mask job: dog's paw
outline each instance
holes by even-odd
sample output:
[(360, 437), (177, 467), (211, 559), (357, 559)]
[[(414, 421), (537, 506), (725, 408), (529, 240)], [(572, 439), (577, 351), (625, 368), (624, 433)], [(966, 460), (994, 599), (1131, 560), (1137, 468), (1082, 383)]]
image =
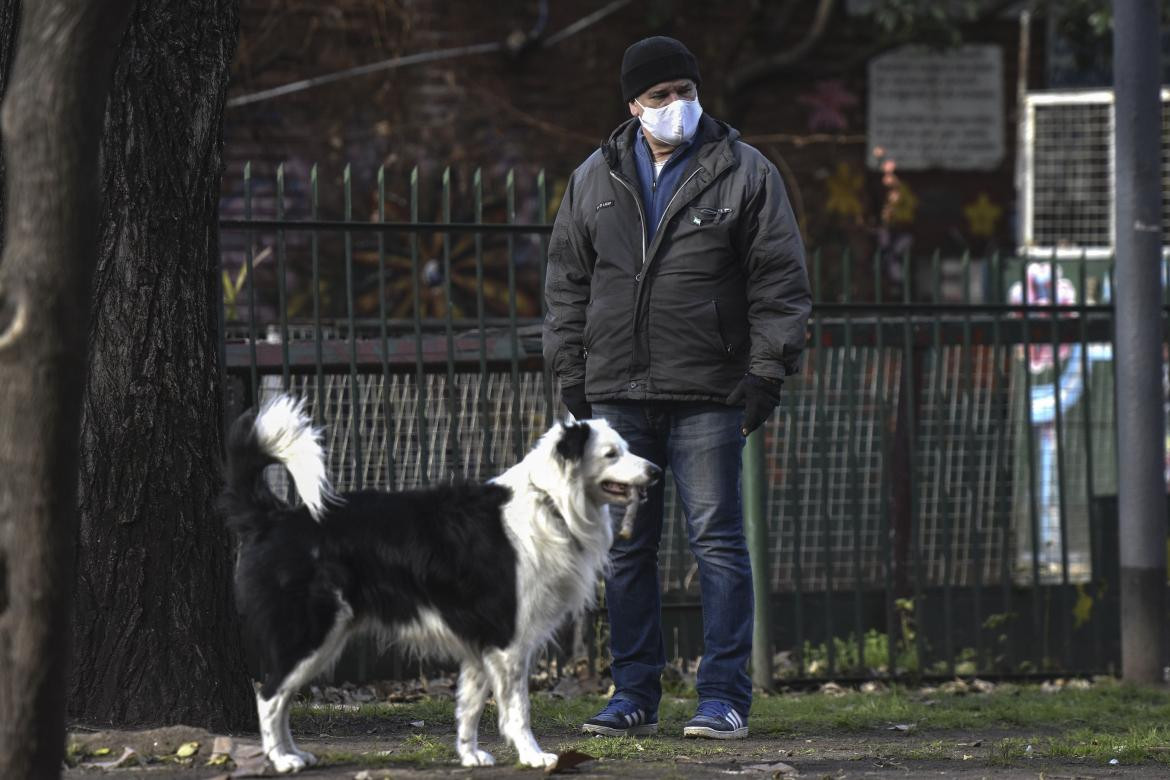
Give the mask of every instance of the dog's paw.
[(469, 753), (461, 756), (461, 764), (465, 767), (488, 766), (493, 766), (495, 763), (494, 757), (487, 751), (477, 749), (473, 753)]
[[(306, 768), (310, 764), (304, 757), (295, 753), (271, 753), (269, 756), (269, 761), (277, 773), (289, 773), (298, 772)], [(314, 758), (311, 754), (304, 754)]]
[(521, 757), (520, 762), (523, 766), (538, 768), (547, 768), (555, 765), (558, 759), (558, 755), (554, 753), (536, 753)]
[(304, 761), (306, 766), (315, 766), (318, 762), (318, 758), (313, 754), (309, 752), (300, 750), (299, 748), (293, 747), (293, 753)]

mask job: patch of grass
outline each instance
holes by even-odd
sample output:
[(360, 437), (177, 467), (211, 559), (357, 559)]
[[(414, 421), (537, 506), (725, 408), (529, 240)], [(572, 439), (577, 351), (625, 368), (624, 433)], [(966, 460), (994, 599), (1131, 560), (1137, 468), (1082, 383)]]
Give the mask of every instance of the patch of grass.
[(954, 750), (953, 746), (945, 743), (941, 740), (937, 740), (929, 742), (912, 744), (905, 746), (879, 746), (875, 752), (881, 758), (900, 760), (937, 760), (950, 758)]
[(1166, 727), (1133, 728), (1126, 732), (1102, 733), (1087, 729), (1079, 729), (1044, 741), (1042, 748), (1044, 754), (1051, 757), (1082, 758), (1104, 763), (1116, 757), (1121, 764), (1150, 763), (1170, 764), (1170, 731)]
[(998, 742), (993, 746), (987, 759), (988, 764), (994, 766), (1013, 766), (1017, 765), (1032, 755), (1028, 750), (1029, 741), (1022, 738), (1006, 738)]
[(387, 760), (394, 763), (405, 763), (423, 765), (456, 760), (457, 755), (452, 745), (445, 739), (441, 740), (427, 735), (415, 734), (407, 738), (406, 743), (401, 751), (397, 751), (387, 756)]
[(1048, 733), (1055, 729), (1068, 728), (1114, 731), (1155, 727), (1170, 722), (1170, 694), (1115, 684), (1099, 684), (1087, 690), (1066, 690), (1050, 693), (1033, 686), (1002, 685), (989, 694), (949, 695), (940, 692), (929, 696), (897, 688), (876, 695), (851, 692), (837, 698), (813, 693), (756, 698), (751, 715), (751, 728), (755, 734), (797, 734), (831, 731), (855, 731), (883, 728), (896, 723), (915, 723), (918, 730), (934, 729), (1016, 728)]
[[(960, 759), (945, 731), (963, 731), (985, 740), (986, 759), (991, 766), (1009, 766), (1034, 757), (1106, 763), (1114, 757), (1124, 764), (1149, 763), (1170, 764), (1170, 693), (1104, 681), (1087, 688), (1047, 692), (1036, 686), (1000, 685), (990, 693), (958, 695), (897, 688), (870, 695), (852, 691), (838, 697), (815, 693), (756, 696), (749, 723), (753, 736), (789, 740), (832, 734), (886, 734), (892, 724), (913, 724), (917, 740), (901, 746), (886, 743), (871, 748), (883, 757), (907, 760)], [(579, 725), (605, 705), (605, 697), (591, 696), (564, 700), (538, 694), (532, 697), (532, 726), (541, 744), (559, 750), (571, 748), (599, 757), (618, 760), (670, 761), (680, 756), (718, 756), (727, 749), (719, 743), (681, 741), (682, 727), (694, 712), (696, 700), (668, 695), (660, 704), (658, 738), (592, 738), (581, 735)], [(408, 740), (384, 761), (422, 764), (453, 760), (454, 706), (449, 699), (429, 699), (416, 702), (367, 704), (356, 707), (295, 707), (292, 725), (295, 733), (344, 735), (377, 732)], [(495, 707), (488, 705), (479, 728), (502, 766), (513, 758), (511, 749), (499, 743)], [(368, 757), (349, 759), (358, 764), (382, 759)], [(422, 729), (409, 725), (424, 720)], [(1005, 731), (1012, 737), (999, 739)]]
[(678, 739), (663, 739), (659, 737), (615, 737), (593, 736), (559, 744), (553, 749), (559, 752), (571, 749), (599, 758), (614, 760), (653, 761), (672, 761), (683, 755), (692, 758), (701, 756), (708, 757), (727, 754), (730, 750), (716, 742), (689, 741), (682, 745)]

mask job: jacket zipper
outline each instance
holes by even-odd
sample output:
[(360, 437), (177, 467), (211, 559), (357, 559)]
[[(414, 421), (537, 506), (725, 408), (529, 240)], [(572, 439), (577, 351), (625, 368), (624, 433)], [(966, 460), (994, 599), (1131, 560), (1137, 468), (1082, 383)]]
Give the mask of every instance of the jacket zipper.
[(703, 168), (699, 166), (679, 185), (665, 207), (660, 218), (658, 225), (656, 225), (656, 234), (659, 228), (660, 229), (662, 220), (669, 210), (671, 205), (680, 192), (692, 178), (700, 172)]
[[(626, 183), (615, 171), (611, 170), (609, 172), (612, 178), (620, 183), (623, 187), (629, 191), (636, 204), (639, 216), (641, 231), (642, 265), (644, 267), (646, 260), (646, 224), (642, 206), (639, 198), (631, 186)], [(635, 278), (636, 281), (642, 281), (640, 272)]]

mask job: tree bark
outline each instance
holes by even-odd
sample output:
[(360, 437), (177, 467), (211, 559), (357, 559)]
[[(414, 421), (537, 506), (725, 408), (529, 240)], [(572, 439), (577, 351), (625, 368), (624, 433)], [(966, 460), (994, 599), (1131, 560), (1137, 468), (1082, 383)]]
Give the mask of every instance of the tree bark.
[(72, 546), (76, 525), (79, 410), (86, 362), (86, 326), (99, 214), (98, 158), (102, 121), (116, 41), (125, 24), (128, 0), (37, 0), (24, 9), (11, 79), (0, 115), (7, 169), (8, 236), (0, 265), (0, 778), (55, 778), (61, 769), (72, 574)]
[(185, 723), (216, 729), (255, 728), (256, 721), (232, 595), (231, 543), (214, 505), (221, 486), (222, 409), (217, 310), (219, 304), (217, 207), (222, 168), (222, 123), (229, 71), (239, 32), (236, 0), (191, 0), (187, 2), (139, 2), (116, 65), (103, 145), (105, 203), (92, 307), (91, 354), (82, 421), (81, 517), (74, 637), (77, 649), (68, 708), (72, 717), (89, 724), (154, 725)]
[[(11, 65), (15, 52), (20, 13), (20, 0), (0, 0), (0, 101), (6, 93)], [(6, 171), (3, 145), (0, 143), (0, 253), (3, 249), (5, 229), (5, 189)]]

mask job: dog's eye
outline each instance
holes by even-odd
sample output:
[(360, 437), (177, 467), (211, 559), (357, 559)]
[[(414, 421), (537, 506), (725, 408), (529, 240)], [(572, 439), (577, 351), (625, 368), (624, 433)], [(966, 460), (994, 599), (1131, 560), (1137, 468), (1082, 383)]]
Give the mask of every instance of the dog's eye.
[(605, 457), (611, 459), (616, 459), (618, 456), (618, 452), (615, 448), (611, 448), (605, 452)]

